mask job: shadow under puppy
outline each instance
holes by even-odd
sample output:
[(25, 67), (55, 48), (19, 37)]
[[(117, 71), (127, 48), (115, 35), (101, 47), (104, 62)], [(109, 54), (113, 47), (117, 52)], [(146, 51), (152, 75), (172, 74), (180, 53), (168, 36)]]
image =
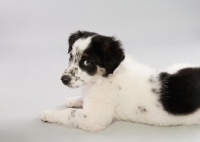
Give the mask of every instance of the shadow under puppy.
[[(63, 84), (72, 88), (83, 86), (83, 95), (73, 98), (67, 99), (65, 103), (68, 108), (64, 110), (53, 110), (41, 112), (41, 119), (46, 122), (53, 122), (65, 125), (71, 127), (75, 127), (90, 131), (98, 131), (104, 129), (115, 120), (129, 121), (159, 126), (184, 125), (189, 125), (200, 124), (200, 66), (187, 64), (177, 64), (170, 67), (165, 71), (158, 71), (141, 64), (133, 60), (124, 54), (120, 41), (113, 37), (104, 36), (96, 33), (84, 31), (78, 31), (70, 35), (69, 40), (69, 49), (68, 51), (70, 55), (68, 67), (64, 72), (61, 78)], [(81, 107), (83, 109), (75, 109)]]

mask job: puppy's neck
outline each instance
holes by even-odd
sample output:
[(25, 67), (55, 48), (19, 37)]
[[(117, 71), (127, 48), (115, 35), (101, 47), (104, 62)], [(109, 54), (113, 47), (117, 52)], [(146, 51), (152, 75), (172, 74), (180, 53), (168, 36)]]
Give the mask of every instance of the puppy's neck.
[(128, 56), (126, 56), (125, 60), (121, 62), (119, 66), (117, 67), (113, 73), (114, 74), (109, 74), (107, 77), (99, 76), (94, 77), (90, 82), (85, 85), (86, 88), (92, 88), (94, 86), (102, 85), (102, 83), (104, 87), (105, 85), (111, 83), (109, 82), (113, 82), (114, 84), (121, 80), (125, 80), (124, 79), (131, 74), (133, 79), (140, 77), (142, 78), (147, 77), (147, 78), (151, 76), (151, 75), (156, 73), (156, 70), (155, 70), (151, 68), (146, 65), (144, 65), (131, 58)]

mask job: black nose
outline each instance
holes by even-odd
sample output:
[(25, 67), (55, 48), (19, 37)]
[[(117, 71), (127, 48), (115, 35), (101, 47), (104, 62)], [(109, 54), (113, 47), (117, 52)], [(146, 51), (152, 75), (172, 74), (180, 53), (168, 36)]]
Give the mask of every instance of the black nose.
[(63, 84), (67, 85), (71, 80), (71, 78), (67, 75), (63, 75), (61, 78), (61, 79), (63, 83)]

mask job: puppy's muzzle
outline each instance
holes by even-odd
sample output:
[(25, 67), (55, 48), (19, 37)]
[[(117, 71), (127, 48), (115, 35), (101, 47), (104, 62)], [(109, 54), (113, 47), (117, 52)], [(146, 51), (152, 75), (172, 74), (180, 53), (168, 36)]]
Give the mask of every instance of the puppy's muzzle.
[(64, 85), (65, 83), (65, 85), (69, 84), (69, 83), (71, 80), (70, 76), (66, 75), (63, 75), (61, 78), (61, 79)]

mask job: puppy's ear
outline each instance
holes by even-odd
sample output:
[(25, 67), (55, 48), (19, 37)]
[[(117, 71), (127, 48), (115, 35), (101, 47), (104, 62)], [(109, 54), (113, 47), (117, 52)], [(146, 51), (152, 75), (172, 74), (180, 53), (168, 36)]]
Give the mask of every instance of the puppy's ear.
[(78, 32), (73, 33), (69, 36), (68, 43), (69, 44), (68, 53), (70, 53), (72, 49), (72, 47), (75, 41), (84, 35), (85, 34), (81, 31), (76, 31)]
[(114, 71), (124, 59), (125, 57), (123, 49), (121, 47), (121, 43), (118, 39), (117, 41), (114, 37), (107, 37), (103, 45), (104, 59), (104, 63), (106, 71), (105, 77), (106, 76), (109, 74), (112, 74)]

